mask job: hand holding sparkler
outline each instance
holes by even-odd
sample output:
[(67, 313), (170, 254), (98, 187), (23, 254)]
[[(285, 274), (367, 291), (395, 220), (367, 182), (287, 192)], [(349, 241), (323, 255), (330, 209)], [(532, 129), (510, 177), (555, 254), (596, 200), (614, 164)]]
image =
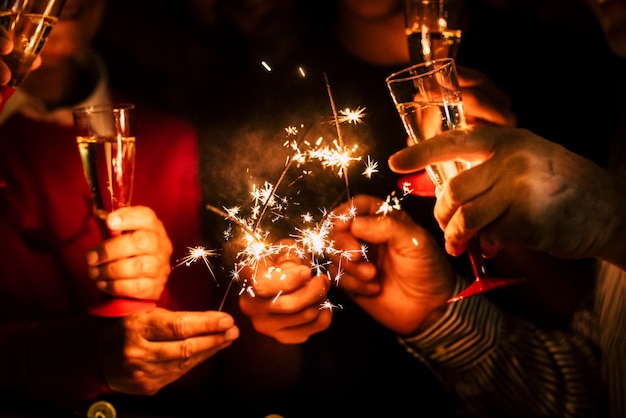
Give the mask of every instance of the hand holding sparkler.
[(335, 210), (337, 214), (350, 213), (356, 215), (345, 222), (337, 221), (331, 235), (337, 249), (352, 251), (362, 247), (364, 241), (368, 246), (368, 252), (377, 258), (370, 260), (361, 255), (348, 260), (338, 261), (330, 265), (330, 272), (341, 265), (343, 269), (339, 286), (360, 306), (381, 324), (400, 335), (413, 335), (434, 324), (448, 309), (448, 300), (454, 293), (456, 275), (436, 240), (426, 230), (415, 223), (406, 212), (399, 210), (384, 213), (380, 208), (386, 206), (383, 200), (365, 195), (358, 195)]
[(310, 336), (328, 328), (332, 318), (332, 309), (327, 309), (327, 294), (331, 284), (328, 275), (312, 268), (295, 254), (288, 252), (294, 242), (283, 241), (278, 245), (285, 245), (285, 251), (276, 257), (275, 261), (270, 257), (261, 260), (255, 270), (247, 268), (241, 274), (250, 284), (240, 296), (239, 303), (242, 312), (249, 316), (254, 327), (258, 332), (269, 336), (284, 344), (296, 344), (305, 342)]

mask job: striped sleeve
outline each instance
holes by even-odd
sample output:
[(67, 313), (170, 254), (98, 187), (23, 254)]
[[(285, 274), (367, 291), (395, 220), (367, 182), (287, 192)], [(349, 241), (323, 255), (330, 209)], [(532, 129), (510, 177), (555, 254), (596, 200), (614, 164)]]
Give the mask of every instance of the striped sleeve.
[[(459, 412), (472, 416), (489, 417), (596, 417), (604, 414), (606, 404), (601, 379), (598, 358), (588, 341), (576, 334), (542, 330), (523, 318), (508, 316), (501, 311), (484, 296), (479, 295), (451, 304), (440, 321), (421, 334), (399, 340), (411, 354), (425, 363), (448, 391)], [(459, 277), (455, 291), (459, 291), (467, 284)]]

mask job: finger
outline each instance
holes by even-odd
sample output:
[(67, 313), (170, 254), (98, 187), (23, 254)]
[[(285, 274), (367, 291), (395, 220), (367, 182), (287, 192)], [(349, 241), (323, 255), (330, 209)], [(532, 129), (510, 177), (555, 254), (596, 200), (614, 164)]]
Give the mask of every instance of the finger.
[(158, 368), (154, 373), (169, 374), (173, 373), (178, 376), (191, 369), (219, 351), (231, 345), (235, 339), (239, 338), (239, 330), (236, 326), (227, 331), (213, 334), (196, 336), (174, 341), (166, 341), (152, 342), (148, 351), (153, 363), (158, 363)]
[(490, 136), (472, 134), (471, 141), (467, 138), (476, 130), (481, 127), (470, 127), (462, 129), (457, 129), (446, 131), (428, 140), (403, 149), (394, 154), (389, 158), (388, 163), (391, 170), (398, 173), (409, 173), (421, 170), (430, 165), (454, 160), (473, 161), (485, 161), (493, 151), (494, 145)]
[(438, 193), (434, 209), (434, 215), (441, 228), (445, 229), (453, 216), (455, 215), (461, 206), (465, 205), (470, 201), (487, 192), (492, 189), (499, 178), (499, 173), (494, 173), (492, 168), (496, 165), (490, 159), (485, 162), (459, 173), (445, 183)]
[(42, 59), (40, 55), (37, 55), (34, 60), (31, 66), (31, 71), (35, 70), (40, 67), (42, 63)]
[(283, 264), (286, 268), (270, 266), (262, 275), (257, 274), (254, 279), (253, 286), (254, 294), (259, 297), (273, 298), (279, 293), (291, 293), (304, 286), (311, 280), (311, 270), (309, 266), (298, 264)]
[(471, 110), (471, 114), (468, 109), (466, 113), (467, 122), (470, 124), (485, 123), (500, 126), (516, 126), (516, 117), (505, 105), (493, 101), (490, 96), (486, 96), (479, 93), (473, 94), (464, 94), (463, 99), (464, 107)]
[(125, 231), (143, 229), (164, 230), (163, 226), (153, 210), (144, 206), (132, 206), (118, 209), (108, 214), (106, 221), (107, 221), (107, 225), (111, 231), (116, 231), (121, 232)]
[(149, 254), (157, 255), (165, 259), (169, 260), (173, 251), (172, 245), (168, 238), (164, 239), (161, 235), (149, 230), (138, 230), (117, 235), (104, 241), (92, 250), (87, 253), (87, 261), (90, 266), (95, 266), (124, 258)]
[(346, 271), (340, 278), (339, 282), (339, 287), (349, 294), (361, 296), (374, 296), (379, 294), (382, 289), (382, 284), (375, 278), (375, 267), (368, 263), (367, 265), (359, 266), (359, 270), (367, 269), (368, 273), (361, 273), (357, 275), (353, 275)]
[[(512, 196), (526, 196), (527, 194), (518, 187), (514, 187), (506, 178), (509, 174), (504, 173), (500, 176), (496, 175), (491, 168), (497, 168), (497, 164), (486, 164), (464, 172), (463, 180), (469, 181), (455, 183), (450, 181), (447, 189), (435, 206), (435, 216), (438, 221), (442, 220), (443, 207), (447, 205), (447, 214), (449, 218), (444, 227), (444, 238), (446, 242), (446, 251), (453, 256), (457, 256), (463, 253), (470, 239), (475, 236), (478, 232), (507, 214), (512, 204)], [(460, 183), (464, 186), (462, 191), (457, 187)], [(452, 204), (451, 200), (455, 200), (454, 195), (456, 195), (456, 203)]]
[(306, 286), (301, 287), (295, 291), (290, 293), (286, 293), (278, 292), (271, 297), (251, 296), (243, 296), (240, 305), (245, 312), (251, 315), (266, 314), (295, 314), (312, 306), (319, 307), (320, 303), (326, 299), (328, 289), (330, 285), (328, 280), (325, 275), (312, 278), (308, 281)]
[[(10, 70), (6, 64), (1, 60), (0, 61), (0, 85), (7, 85), (9, 82), (11, 78), (11, 74)], [(0, 102), (2, 101), (2, 97), (0, 94)]]
[(8, 54), (12, 51), (13, 47), (13, 43), (11, 39), (6, 28), (2, 26), (0, 26), (0, 55), (4, 55)]
[(154, 342), (159, 341), (176, 341), (199, 336), (204, 336), (216, 334), (222, 334), (236, 326), (233, 317), (227, 313), (215, 311), (208, 311), (202, 312), (190, 311), (172, 312), (159, 309), (154, 314), (148, 313), (144, 313), (148, 319), (144, 321), (141, 321), (141, 325), (133, 325), (144, 339)]
[(90, 277), (97, 280), (108, 279), (119, 280), (145, 278), (153, 278), (162, 275), (168, 275), (171, 269), (169, 263), (165, 262), (163, 257), (152, 254), (145, 254), (143, 255), (117, 259), (113, 261), (98, 264), (89, 267), (89, 273)]
[[(511, 101), (509, 96), (500, 89), (484, 74), (478, 71), (462, 67), (458, 67), (458, 79), (462, 92), (468, 120), (471, 118), (477, 118), (484, 122), (498, 125), (514, 127), (517, 123), (515, 114), (511, 110)], [(468, 109), (472, 110), (470, 117)]]
[(330, 325), (333, 315), (331, 310), (322, 310), (316, 320), (293, 328), (288, 328), (278, 331), (275, 336), (278, 341), (284, 344), (297, 344), (305, 342), (310, 336), (323, 331), (327, 329)]
[(96, 282), (96, 287), (103, 292), (113, 296), (144, 299), (155, 300), (159, 299), (167, 281), (167, 275), (162, 275), (157, 277), (138, 278), (128, 279), (98, 279)]

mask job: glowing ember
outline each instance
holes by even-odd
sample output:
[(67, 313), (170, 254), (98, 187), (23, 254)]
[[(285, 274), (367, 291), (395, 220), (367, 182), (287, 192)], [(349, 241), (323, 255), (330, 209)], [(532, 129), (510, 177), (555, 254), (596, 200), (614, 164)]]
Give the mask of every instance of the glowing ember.
[(215, 281), (216, 279), (212, 267), (208, 259), (210, 257), (214, 257), (218, 255), (218, 252), (215, 250), (208, 250), (201, 246), (197, 246), (193, 247), (188, 247), (188, 254), (184, 257), (178, 260), (177, 259), (177, 264), (174, 268), (184, 265), (189, 266), (194, 263), (201, 259), (202, 259)]

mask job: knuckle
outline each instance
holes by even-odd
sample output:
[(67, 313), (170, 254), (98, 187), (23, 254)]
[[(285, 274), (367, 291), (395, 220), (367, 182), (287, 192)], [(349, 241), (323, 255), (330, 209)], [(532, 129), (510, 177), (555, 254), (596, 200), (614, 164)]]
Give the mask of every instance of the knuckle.
[(178, 316), (171, 324), (172, 331), (177, 338), (183, 338), (186, 336), (189, 329), (189, 322), (186, 316)]
[(132, 239), (134, 244), (136, 248), (143, 251), (147, 251), (153, 249), (155, 240), (151, 233), (143, 230), (139, 230), (132, 233)]
[(183, 339), (180, 345), (180, 360), (181, 358), (180, 364), (181, 370), (184, 370), (190, 365), (192, 357), (195, 351), (195, 346), (194, 348), (193, 340), (189, 339)]
[(478, 226), (479, 221), (474, 211), (466, 206), (461, 206), (458, 210), (458, 218), (460, 221), (460, 225), (463, 229), (467, 230), (471, 230), (476, 229), (479, 225)]

